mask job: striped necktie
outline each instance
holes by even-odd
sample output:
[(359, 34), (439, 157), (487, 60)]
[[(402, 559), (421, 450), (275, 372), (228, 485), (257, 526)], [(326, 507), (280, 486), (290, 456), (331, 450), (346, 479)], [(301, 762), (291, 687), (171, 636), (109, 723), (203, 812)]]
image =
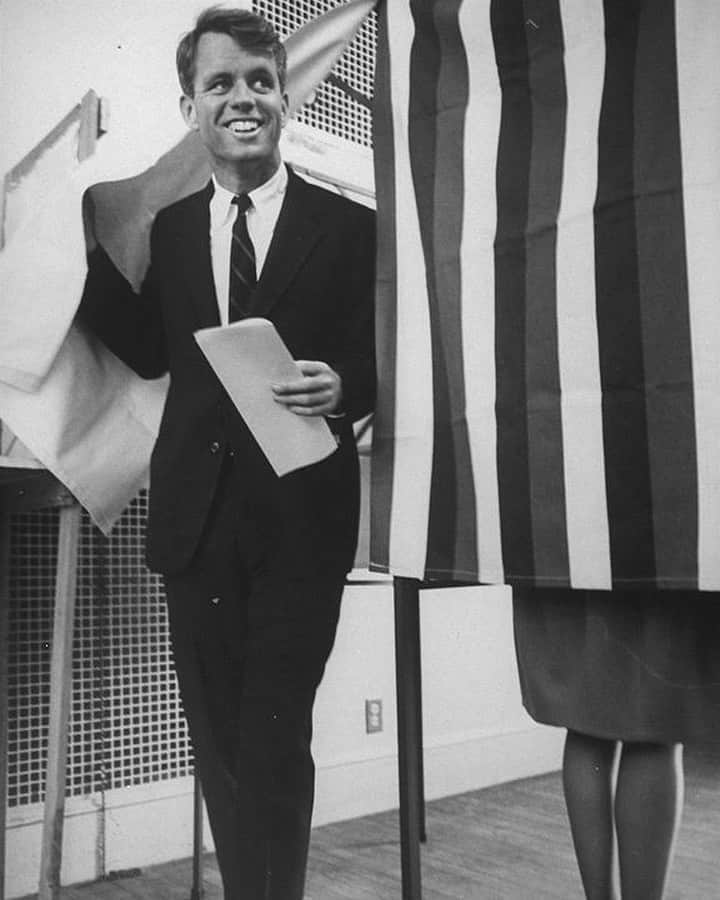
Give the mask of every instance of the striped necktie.
[(253, 245), (248, 233), (246, 216), (248, 209), (252, 206), (252, 202), (247, 194), (235, 195), (232, 201), (239, 209), (233, 226), (230, 262), (229, 293), (229, 323), (241, 319), (249, 315), (250, 301), (256, 285), (256, 263)]

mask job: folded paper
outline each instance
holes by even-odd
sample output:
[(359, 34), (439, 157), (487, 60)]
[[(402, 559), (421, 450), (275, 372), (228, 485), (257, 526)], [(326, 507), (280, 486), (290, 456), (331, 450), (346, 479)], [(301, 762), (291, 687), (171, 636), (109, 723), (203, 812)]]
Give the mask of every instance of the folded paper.
[(270, 321), (259, 318), (250, 318), (225, 326), (202, 329), (195, 334), (197, 342), (275, 471), (280, 476), (328, 457), (338, 446), (324, 418), (299, 416), (274, 399), (272, 385), (302, 375), (301, 371)]

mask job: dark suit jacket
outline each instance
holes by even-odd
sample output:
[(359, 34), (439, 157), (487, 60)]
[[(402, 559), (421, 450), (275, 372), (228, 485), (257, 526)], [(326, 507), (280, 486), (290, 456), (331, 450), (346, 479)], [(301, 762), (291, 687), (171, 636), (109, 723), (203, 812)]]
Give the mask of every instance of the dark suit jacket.
[(297, 576), (347, 571), (352, 565), (357, 535), (359, 492), (358, 464), (351, 423), (373, 409), (375, 386), (373, 341), (374, 217), (370, 210), (308, 183), (291, 172), (287, 191), (250, 313), (271, 319), (295, 358), (327, 361), (342, 376), (345, 418), (329, 420), (339, 439), (338, 449), (326, 460), (278, 479), (193, 339), (196, 329), (219, 324), (209, 242), (209, 202), (212, 186), (167, 208), (158, 215), (151, 234), (151, 262), (140, 296), (134, 294), (101, 248), (93, 250), (79, 317), (123, 360), (144, 377), (155, 378), (169, 370), (171, 378), (159, 436), (152, 456), (147, 551), (148, 566), (165, 574), (181, 572), (188, 565), (199, 542), (227, 453), (245, 474), (237, 500), (241, 541), (252, 564)]

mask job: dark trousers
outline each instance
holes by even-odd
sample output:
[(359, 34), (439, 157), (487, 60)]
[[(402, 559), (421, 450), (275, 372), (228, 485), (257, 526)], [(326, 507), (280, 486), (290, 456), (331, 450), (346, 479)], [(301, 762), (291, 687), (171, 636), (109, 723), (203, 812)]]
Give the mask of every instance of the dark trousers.
[(249, 566), (235, 534), (223, 527), (231, 523), (217, 510), (209, 536), (189, 571), (165, 578), (175, 665), (224, 886), (225, 900), (302, 900), (304, 887), (314, 788), (314, 765), (311, 754), (312, 711), (315, 695), (334, 641), (345, 573), (309, 578), (295, 578)]

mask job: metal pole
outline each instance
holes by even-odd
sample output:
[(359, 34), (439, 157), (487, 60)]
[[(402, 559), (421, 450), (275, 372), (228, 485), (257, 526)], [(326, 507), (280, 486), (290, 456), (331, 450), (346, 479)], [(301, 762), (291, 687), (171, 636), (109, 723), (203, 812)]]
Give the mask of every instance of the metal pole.
[(4, 900), (5, 896), (6, 830), (7, 786), (8, 722), (8, 679), (10, 583), (9, 575), (10, 555), (10, 514), (5, 497), (0, 494), (0, 900)]
[(414, 614), (408, 622), (408, 627), (412, 629), (412, 635), (408, 642), (413, 657), (415, 706), (416, 710), (417, 759), (418, 775), (417, 784), (419, 827), (419, 838), (422, 844), (427, 842), (425, 805), (424, 776), (423, 710), (422, 699), (422, 663), (419, 603)]
[(393, 581), (394, 587), (396, 666), (401, 850), (402, 886), (402, 900), (421, 900), (420, 831), (421, 819), (420, 752), (419, 713), (418, 654), (419, 618), (419, 581), (412, 579), (395, 577)]
[(68, 731), (72, 693), (72, 656), (76, 597), (77, 561), (81, 522), (81, 507), (75, 502), (60, 509), (59, 538), (54, 607), (54, 618), (50, 681), (51, 690), (48, 735), (48, 747), (39, 890), (38, 900), (58, 900), (60, 889), (64, 819)]
[(199, 777), (195, 773), (194, 780), (193, 838), (193, 881), (191, 891), (190, 900), (200, 900), (204, 897), (203, 876), (203, 797)]

